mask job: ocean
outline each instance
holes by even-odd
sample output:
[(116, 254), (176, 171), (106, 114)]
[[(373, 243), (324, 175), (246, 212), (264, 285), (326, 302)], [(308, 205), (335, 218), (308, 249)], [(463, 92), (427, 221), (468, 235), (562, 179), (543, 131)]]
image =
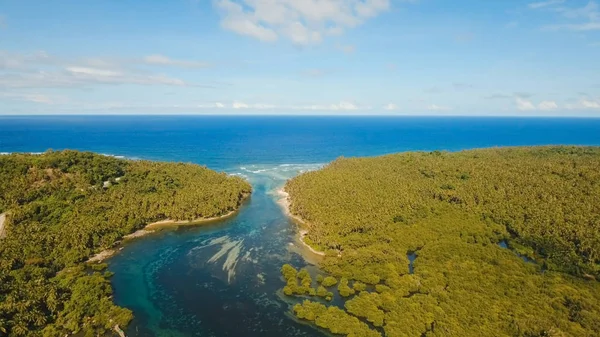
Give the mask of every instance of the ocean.
[(0, 152), (42, 152), (48, 149), (77, 149), (134, 159), (191, 162), (244, 177), (253, 184), (254, 194), (235, 217), (207, 226), (175, 228), (134, 240), (109, 261), (116, 303), (133, 310), (135, 317), (127, 332), (127, 336), (323, 336), (321, 331), (293, 319), (288, 313), (294, 302), (277, 291), (283, 286), (278, 269), (285, 263), (317, 270), (313, 263), (316, 258), (301, 248), (296, 241), (294, 224), (285, 217), (277, 203), (277, 190), (290, 178), (300, 173), (318, 168), (337, 157), (371, 156), (404, 151), (458, 150), (498, 146), (545, 145), (600, 145), (600, 119), (539, 118), (394, 117), (152, 116), (0, 116)]

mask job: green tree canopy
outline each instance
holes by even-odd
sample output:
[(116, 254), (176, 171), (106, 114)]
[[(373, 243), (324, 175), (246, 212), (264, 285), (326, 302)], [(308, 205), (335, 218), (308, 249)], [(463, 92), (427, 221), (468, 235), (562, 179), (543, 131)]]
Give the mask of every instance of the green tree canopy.
[(289, 181), (285, 187), (291, 198), (291, 213), (305, 220), (308, 232), (307, 241), (320, 251), (335, 251), (326, 256), (321, 264), (322, 269), (340, 280), (338, 292), (345, 297), (345, 311), (336, 307), (323, 308), (309, 303), (299, 304), (295, 310), (299, 317), (315, 317), (314, 323), (335, 333), (350, 335), (350, 331), (338, 329), (338, 325), (353, 324), (347, 316), (356, 318), (374, 331), (380, 325), (387, 336), (600, 336), (600, 262), (600, 147), (531, 147), (527, 148), (499, 148), (458, 152), (404, 153), (371, 158), (340, 158), (320, 170), (303, 174)]
[(107, 273), (91, 272), (82, 267), (82, 263), (95, 253), (114, 246), (123, 236), (143, 227), (150, 222), (166, 219), (187, 220), (220, 216), (237, 209), (243, 200), (251, 191), (251, 186), (242, 179), (215, 172), (199, 165), (125, 160), (84, 152), (70, 151), (50, 152), (41, 155), (15, 154), (0, 156), (0, 213), (6, 213), (6, 238), (0, 238), (0, 335), (21, 336), (63, 336), (68, 333), (81, 331), (87, 336), (101, 335), (118, 324), (123, 327), (133, 318), (130, 311), (114, 305), (111, 300), (112, 292)]

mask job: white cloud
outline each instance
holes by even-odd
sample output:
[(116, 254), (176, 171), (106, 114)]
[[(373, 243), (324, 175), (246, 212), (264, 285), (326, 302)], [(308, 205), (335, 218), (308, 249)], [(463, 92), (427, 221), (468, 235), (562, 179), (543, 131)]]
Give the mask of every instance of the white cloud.
[(109, 77), (115, 77), (122, 76), (122, 74), (118, 72), (109, 70), (99, 69), (84, 67), (66, 67), (66, 71), (76, 76), (86, 76)]
[(7, 92), (5, 93), (0, 93), (0, 97), (3, 97), (11, 100), (20, 101), (30, 102), (34, 103), (50, 105), (57, 104), (65, 104), (68, 100), (63, 97), (53, 96), (37, 93), (19, 93), (21, 92), (11, 93)]
[(128, 73), (122, 73), (112, 70), (100, 69), (85, 67), (68, 67), (61, 70), (12, 73), (0, 73), (0, 88), (44, 88), (67, 87), (81, 87), (87, 85), (113, 85), (126, 84), (149, 85), (188, 86), (189, 84), (182, 80), (161, 75), (155, 75)]
[(594, 110), (599, 109), (600, 111), (600, 99), (594, 99), (588, 97), (584, 98), (583, 98), (577, 102), (565, 105), (566, 110)]
[[(232, 103), (231, 108), (236, 109), (243, 109), (264, 110), (268, 110), (273, 109), (278, 107), (277, 105), (271, 104), (260, 103), (250, 104), (242, 102), (237, 101)], [(226, 108), (226, 106), (220, 103), (217, 103), (219, 108)]]
[(587, 22), (589, 23), (569, 24), (551, 25), (545, 26), (544, 25), (543, 30), (551, 31), (564, 30), (578, 31), (580, 32), (585, 31), (600, 30), (600, 22)]
[(385, 111), (386, 110), (391, 111), (399, 110), (399, 108), (396, 104), (390, 103), (388, 104), (383, 107)]
[(543, 101), (536, 105), (531, 101), (517, 95), (516, 100), (516, 106), (518, 110), (523, 111), (534, 111), (538, 110), (543, 111), (548, 111), (560, 109), (558, 105), (555, 101)]
[[(129, 84), (146, 85), (193, 86), (201, 86), (188, 83), (180, 79), (174, 78), (161, 74), (155, 74), (149, 69), (144, 68), (140, 69), (139, 66), (152, 65), (175, 66), (189, 68), (197, 68), (206, 66), (206, 63), (191, 61), (174, 60), (161, 55), (156, 55), (133, 59), (80, 58), (76, 59), (67, 59), (54, 56), (42, 51), (31, 53), (13, 53), (0, 50), (0, 88), (38, 88), (61, 87), (79, 87), (87, 85)], [(203, 87), (213, 87), (205, 85)]]
[(552, 101), (544, 101), (538, 104), (538, 109), (543, 111), (554, 110), (558, 109), (558, 106), (556, 102)]
[(143, 65), (170, 66), (186, 68), (204, 68), (212, 65), (205, 62), (173, 59), (163, 55), (158, 54), (150, 55), (138, 58), (85, 58), (71, 59), (63, 58), (51, 55), (44, 51), (38, 51), (31, 53), (17, 53), (0, 50), (0, 70), (5, 69), (10, 69), (14, 70), (21, 69), (30, 69), (41, 65), (54, 66), (70, 66), (117, 69), (128, 68), (133, 68)]
[(536, 108), (534, 104), (530, 101), (520, 97), (516, 97), (516, 101), (517, 109), (523, 111), (529, 111), (536, 110)]
[(14, 70), (27, 69), (34, 65), (52, 65), (58, 61), (54, 58), (50, 57), (46, 52), (42, 51), (38, 51), (33, 53), (21, 54), (17, 53), (13, 53), (6, 51), (0, 50), (0, 70)]
[(544, 8), (564, 3), (564, 0), (547, 0), (549, 1), (544, 1), (532, 3), (528, 4), (528, 7), (532, 9), (537, 9)]
[(163, 55), (155, 54), (157, 55), (150, 55), (143, 58), (143, 61), (148, 64), (153, 65), (174, 66), (186, 68), (202, 68), (210, 66), (210, 64), (203, 62), (194, 61), (176, 60)]
[(600, 101), (594, 101), (585, 99), (580, 102), (583, 107), (587, 109), (600, 109)]
[(298, 105), (284, 106), (278, 107), (284, 110), (286, 109), (295, 110), (302, 110), (325, 111), (344, 111), (365, 110), (369, 110), (371, 107), (361, 106), (351, 102), (343, 101), (335, 104), (324, 104), (302, 105)]
[(600, 12), (598, 4), (593, 1), (589, 1), (586, 6), (571, 8), (572, 7), (555, 6), (563, 2), (548, 1), (546, 6), (538, 7), (530, 7), (534, 9), (541, 8), (547, 9), (560, 14), (565, 18), (571, 20), (577, 20), (580, 22), (570, 23), (564, 23), (547, 25), (542, 27), (543, 30), (552, 31), (562, 30), (581, 31), (587, 31), (600, 30)]
[(591, 21), (596, 21), (600, 19), (599, 14), (599, 8), (597, 3), (593, 1), (589, 1), (585, 6), (576, 8), (565, 8), (561, 7), (554, 9), (558, 12), (561, 13), (566, 17), (572, 19), (576, 19), (581, 18), (588, 19)]
[(334, 104), (330, 106), (331, 110), (358, 110), (359, 108), (358, 106), (353, 103), (347, 102), (341, 102), (338, 104)]
[[(229, 103), (219, 102), (203, 102), (199, 103), (181, 102), (157, 104), (126, 102), (97, 102), (59, 101), (52, 97), (47, 98), (43, 95), (26, 97), (27, 96), (18, 97), (16, 96), (9, 99), (35, 101), (39, 103), (54, 104), (51, 110), (46, 110), (51, 113), (95, 113), (99, 111), (103, 113), (147, 113), (151, 114), (158, 113), (168, 113), (172, 112), (188, 114), (189, 113), (213, 113), (217, 111), (224, 114), (263, 113), (288, 113), (292, 111), (304, 111), (309, 114), (317, 114), (325, 112), (337, 112), (360, 113), (371, 109), (371, 107), (358, 105), (350, 102), (342, 102), (334, 104), (294, 105), (280, 105), (265, 103), (253, 103), (238, 101), (234, 101)], [(0, 93), (0, 99), (4, 96)]]
[[(224, 12), (225, 17), (222, 19), (221, 24), (224, 28), (240, 34), (256, 38), (262, 41), (274, 41), (278, 39), (278, 34), (274, 31), (260, 24), (258, 19), (254, 18), (246, 13), (241, 5), (228, 0), (218, 0), (214, 3)], [(273, 8), (274, 12), (280, 8)]]
[(432, 104), (427, 107), (427, 110), (434, 111), (448, 111), (452, 109), (450, 107), (442, 106), (434, 104)]
[(226, 29), (236, 33), (269, 42), (284, 38), (289, 40), (298, 45), (308, 45), (320, 43), (325, 36), (341, 35), (347, 29), (355, 27), (389, 9), (391, 0), (246, 0), (213, 0), (214, 5), (221, 11), (222, 17), (221, 26)]
[(232, 104), (232, 108), (235, 109), (247, 109), (251, 107), (248, 104), (240, 102), (235, 102)]
[(36, 93), (31, 94), (23, 93), (0, 93), (0, 102), (5, 99), (38, 103), (42, 105), (53, 105), (52, 109), (47, 112), (58, 113), (87, 112), (94, 113), (100, 111), (108, 113), (136, 112), (153, 113), (175, 112), (180, 113), (211, 113), (217, 110), (225, 114), (246, 113), (262, 113), (266, 112), (287, 113), (294, 111), (304, 111), (308, 113), (339, 112), (358, 113), (371, 110), (371, 107), (345, 101), (332, 104), (312, 104), (280, 105), (268, 103), (255, 103), (239, 101), (225, 102), (176, 102), (159, 104), (139, 102), (86, 102), (74, 100), (68, 100), (62, 97), (45, 95)]

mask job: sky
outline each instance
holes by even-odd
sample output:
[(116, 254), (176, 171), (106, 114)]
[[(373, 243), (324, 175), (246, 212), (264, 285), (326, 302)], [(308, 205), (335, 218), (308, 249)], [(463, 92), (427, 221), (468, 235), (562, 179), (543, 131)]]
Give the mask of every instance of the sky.
[(587, 0), (503, 1), (455, 0), (123, 0), (70, 1), (0, 0), (0, 115), (42, 114), (164, 114), (451, 115), (504, 116), (600, 116), (600, 3)]

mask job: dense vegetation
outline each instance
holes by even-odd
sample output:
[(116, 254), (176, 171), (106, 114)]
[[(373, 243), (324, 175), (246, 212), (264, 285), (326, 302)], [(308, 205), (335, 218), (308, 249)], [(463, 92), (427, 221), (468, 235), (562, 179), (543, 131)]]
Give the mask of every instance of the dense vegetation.
[[(339, 280), (337, 292), (342, 298), (343, 310), (312, 294), (322, 286), (323, 275), (316, 276), (322, 283), (310, 284), (304, 272), (296, 272), (288, 266), (282, 269), (286, 284), (285, 293), (310, 298), (294, 307), (296, 315), (332, 332), (353, 336), (385, 335), (390, 336), (600, 336), (600, 269), (600, 149), (587, 147), (538, 147), (489, 149), (458, 152), (405, 153), (372, 158), (340, 158), (319, 171), (305, 173), (289, 181), (285, 188), (291, 199), (291, 212), (305, 220), (309, 233), (304, 240), (314, 248), (327, 252), (321, 268)], [(337, 282), (328, 282), (325, 293), (337, 290), (331, 287)], [(350, 331), (348, 325), (359, 329)]]
[(60, 336), (80, 332), (87, 336), (97, 336), (109, 331), (117, 324), (124, 327), (132, 318), (131, 311), (113, 305), (111, 298), (110, 273), (102, 271), (102, 266), (86, 266), (82, 263), (95, 253), (115, 245), (123, 236), (143, 227), (146, 223), (162, 219), (188, 220), (218, 216), (236, 209), (252, 189), (246, 181), (191, 164), (157, 163), (145, 161), (129, 161), (93, 154), (73, 151), (49, 152), (42, 155), (16, 154), (0, 156), (0, 213), (7, 212), (6, 237), (0, 240), (0, 335), (21, 336)]

